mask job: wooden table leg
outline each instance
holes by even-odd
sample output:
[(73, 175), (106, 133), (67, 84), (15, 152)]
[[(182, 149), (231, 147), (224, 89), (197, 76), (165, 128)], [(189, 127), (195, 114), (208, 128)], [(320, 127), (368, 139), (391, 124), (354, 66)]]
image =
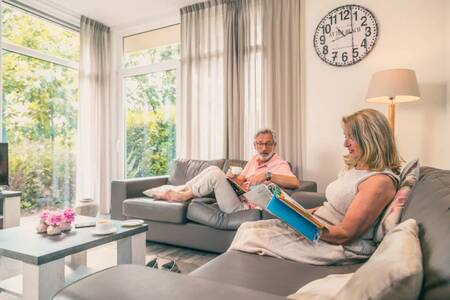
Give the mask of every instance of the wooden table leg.
[(117, 264), (130, 264), (145, 265), (146, 236), (146, 232), (133, 235), (133, 236), (118, 240), (117, 243)]
[(8, 228), (18, 226), (20, 225), (20, 197), (9, 197), (11, 198), (7, 198), (3, 199), (3, 228)]
[(87, 251), (83, 251), (73, 254), (69, 257), (68, 266), (74, 269), (78, 268), (80, 266), (87, 266)]
[(64, 267), (65, 260), (62, 258), (45, 264), (39, 265), (30, 264), (23, 262), (23, 300), (48, 300), (58, 291), (64, 287), (65, 280)]

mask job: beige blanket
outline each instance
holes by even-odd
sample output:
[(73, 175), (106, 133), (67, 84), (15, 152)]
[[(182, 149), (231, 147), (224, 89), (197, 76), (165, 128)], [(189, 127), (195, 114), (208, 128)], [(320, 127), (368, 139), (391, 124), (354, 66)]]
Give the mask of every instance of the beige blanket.
[(253, 222), (248, 222), (241, 225), (238, 230), (229, 250), (237, 250), (245, 252), (276, 257), (309, 264), (318, 265), (343, 264), (351, 264), (361, 260), (367, 259), (367, 256), (348, 251), (342, 245), (334, 245), (320, 240), (313, 244), (281, 221), (277, 219), (272, 219)]

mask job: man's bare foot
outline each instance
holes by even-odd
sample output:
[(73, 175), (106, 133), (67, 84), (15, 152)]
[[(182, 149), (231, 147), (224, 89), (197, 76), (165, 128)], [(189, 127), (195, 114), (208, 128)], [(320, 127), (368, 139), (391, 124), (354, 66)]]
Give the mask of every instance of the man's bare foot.
[(178, 192), (171, 190), (167, 190), (169, 191), (166, 191), (164, 196), (167, 201), (174, 202), (183, 202), (191, 199), (192, 197), (192, 196), (189, 191), (186, 191)]
[(175, 191), (170, 189), (162, 191), (156, 192), (154, 193), (154, 197), (155, 199), (171, 201), (172, 202), (183, 202), (189, 200), (193, 198), (193, 195), (188, 186), (181, 191)]

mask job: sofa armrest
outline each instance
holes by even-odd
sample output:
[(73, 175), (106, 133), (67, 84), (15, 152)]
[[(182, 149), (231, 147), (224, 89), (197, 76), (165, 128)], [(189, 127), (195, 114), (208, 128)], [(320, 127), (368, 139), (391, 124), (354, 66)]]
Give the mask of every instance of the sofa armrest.
[(317, 186), (316, 182), (310, 181), (304, 181), (302, 180), (301, 179), (299, 188), (295, 189), (282, 189), (285, 191), (290, 195), (292, 195), (297, 192), (303, 192), (301, 191), (308, 192), (317, 192)]
[(120, 220), (125, 219), (123, 212), (123, 201), (129, 198), (139, 197), (143, 196), (142, 192), (146, 190), (151, 188), (156, 187), (167, 184), (168, 180), (168, 176), (156, 176), (154, 177), (150, 177), (138, 178), (119, 180), (112, 181), (111, 188), (111, 218)]
[(312, 208), (319, 206), (321, 206), (326, 199), (325, 195), (323, 193), (311, 192), (307, 192), (299, 191), (301, 192), (296, 192), (291, 195), (291, 197), (299, 203), (305, 208), (307, 209)]

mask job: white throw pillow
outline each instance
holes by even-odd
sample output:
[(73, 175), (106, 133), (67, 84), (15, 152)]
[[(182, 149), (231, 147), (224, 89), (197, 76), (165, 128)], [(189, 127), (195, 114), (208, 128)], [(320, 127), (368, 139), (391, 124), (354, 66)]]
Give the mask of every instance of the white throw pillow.
[(333, 299), (337, 300), (368, 299), (416, 299), (419, 294), (421, 288), (423, 272), (422, 265), (422, 256), (419, 238), (418, 237), (418, 226), (416, 220), (410, 219), (399, 224), (387, 234), (369, 260), (354, 273), (346, 274), (351, 278), (348, 278), (343, 275), (335, 275), (316, 280), (306, 285), (294, 294), (287, 297), (293, 299)]
[(304, 286), (294, 294), (288, 296), (287, 299), (306, 300), (328, 300), (333, 298), (343, 287), (346, 283), (350, 280), (354, 273), (348, 273), (346, 274), (332, 274), (320, 279), (311, 282)]

